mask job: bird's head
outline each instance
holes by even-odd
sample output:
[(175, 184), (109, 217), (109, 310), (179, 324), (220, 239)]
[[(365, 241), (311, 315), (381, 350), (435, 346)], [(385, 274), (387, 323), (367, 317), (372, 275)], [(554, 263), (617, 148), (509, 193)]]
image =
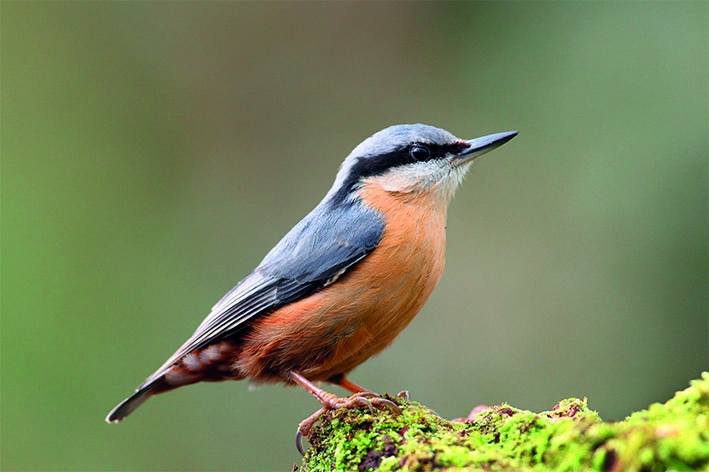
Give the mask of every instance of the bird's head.
[(343, 162), (328, 197), (341, 201), (353, 198), (361, 187), (367, 183), (376, 183), (390, 193), (418, 193), (427, 192), (439, 194), (446, 198), (450, 198), (474, 160), (478, 157), (502, 145), (517, 135), (517, 131), (498, 133), (470, 140), (463, 140), (442, 129), (422, 124), (397, 125), (386, 128), (369, 137), (357, 146)]

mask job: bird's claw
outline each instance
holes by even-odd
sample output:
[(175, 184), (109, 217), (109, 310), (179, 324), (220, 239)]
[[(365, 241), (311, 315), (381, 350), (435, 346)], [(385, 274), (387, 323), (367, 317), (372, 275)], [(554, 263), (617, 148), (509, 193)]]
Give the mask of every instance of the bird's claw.
[(303, 438), (307, 439), (313, 426), (327, 410), (327, 407), (322, 407), (313, 414), (301, 422), (298, 427), (296, 434), (296, 447), (299, 453), (303, 456), (305, 456), (305, 450), (303, 446)]
[(368, 396), (372, 397), (376, 397), (380, 396), (376, 393), (371, 391), (365, 391), (357, 393), (354, 395), (367, 397)]
[(371, 402), (370, 400), (365, 397), (361, 396), (358, 396), (356, 403), (360, 406), (366, 406), (370, 412), (370, 414), (374, 414), (374, 407)]
[[(402, 412), (396, 403), (388, 399), (380, 397), (378, 395), (371, 392), (363, 392), (354, 395), (348, 399), (344, 399), (346, 402), (351, 401), (355, 402), (353, 406), (366, 406), (369, 410), (373, 415), (375, 408), (380, 409), (387, 408), (397, 414)], [(345, 404), (338, 406), (347, 408), (352, 406)], [(365, 398), (370, 397), (372, 398)]]
[(299, 428), (296, 433), (295, 442), (296, 440), (296, 447), (299, 453), (303, 456), (305, 456), (305, 449), (303, 445), (303, 440), (304, 434)]
[(402, 399), (406, 401), (408, 401), (411, 399), (410, 392), (409, 390), (403, 390), (396, 395), (396, 397)]
[(372, 392), (360, 392), (348, 398), (336, 398), (330, 401), (312, 415), (301, 422), (296, 433), (296, 448), (301, 455), (305, 456), (305, 449), (303, 446), (303, 438), (307, 439), (313, 426), (326, 411), (344, 408), (348, 409), (359, 407), (367, 407), (372, 415), (375, 413), (375, 408), (380, 410), (386, 408), (397, 414), (401, 413), (399, 406), (394, 402), (388, 399), (379, 397), (378, 395)]
[(390, 409), (392, 411), (397, 414), (401, 414), (401, 410), (398, 405), (394, 402), (388, 399), (383, 398), (379, 398), (377, 399), (379, 404), (378, 406), (383, 406)]

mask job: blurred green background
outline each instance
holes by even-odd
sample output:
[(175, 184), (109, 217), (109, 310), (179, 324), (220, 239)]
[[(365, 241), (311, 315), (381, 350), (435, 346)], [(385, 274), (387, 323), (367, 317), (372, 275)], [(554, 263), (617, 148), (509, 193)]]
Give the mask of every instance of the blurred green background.
[(450, 207), (447, 270), (425, 309), (390, 349), (358, 368), (351, 379), (374, 390), (395, 393), (403, 389), (447, 418), (466, 415), (474, 405), (507, 402), (522, 408), (547, 409), (566, 396), (586, 396), (605, 419), (619, 418), (682, 389), (708, 365), (707, 4), (703, 2), (553, 3), (328, 3), (2, 2), (2, 467), (6, 470), (288, 470), (299, 458), (292, 441), (297, 423), (319, 406), (301, 389), (267, 386), (251, 392), (245, 383), (197, 384), (153, 399), (121, 425), (105, 425), (104, 415), (176, 349), (224, 292), (250, 271), (281, 236), (317, 203), (330, 186), (340, 162), (361, 139), (390, 124), (425, 122), (467, 138), (518, 128), (520, 136), (476, 165)]

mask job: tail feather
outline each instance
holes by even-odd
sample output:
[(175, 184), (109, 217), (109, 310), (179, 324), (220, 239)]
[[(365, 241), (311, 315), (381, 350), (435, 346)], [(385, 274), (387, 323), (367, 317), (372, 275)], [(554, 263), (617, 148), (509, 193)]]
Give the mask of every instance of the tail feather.
[[(186, 368), (175, 365), (169, 369), (162, 368), (139, 385), (135, 393), (121, 402), (110, 412), (106, 418), (107, 423), (116, 423), (120, 421), (131, 413), (149, 398), (154, 395), (168, 391), (183, 385), (187, 385), (198, 382), (202, 380), (212, 380), (208, 376), (206, 377), (200, 372), (195, 373)], [(166, 372), (173, 371), (172, 381), (169, 384), (166, 380)]]
[(147, 384), (141, 385), (135, 393), (124, 400), (113, 409), (106, 418), (107, 423), (117, 423), (134, 411), (138, 407), (154, 394), (159, 392), (154, 392), (155, 382), (151, 382)]

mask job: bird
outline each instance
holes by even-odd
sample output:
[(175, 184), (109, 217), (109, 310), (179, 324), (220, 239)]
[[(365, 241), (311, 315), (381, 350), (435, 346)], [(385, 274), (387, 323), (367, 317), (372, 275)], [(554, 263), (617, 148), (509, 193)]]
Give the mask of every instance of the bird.
[[(307, 435), (314, 422), (327, 410), (364, 406), (397, 409), (396, 405), (349, 380), (348, 375), (356, 367), (391, 344), (419, 312), (437, 284), (444, 270), (447, 209), (454, 193), (475, 159), (516, 137), (518, 131), (502, 132), (465, 141), (442, 129), (422, 124), (388, 126), (357, 145), (342, 163), (331, 188), (317, 206), (298, 223), (268, 253), (260, 264), (217, 302), (189, 339), (130, 395), (107, 415), (106, 422), (118, 423), (153, 395), (198, 382), (248, 379), (257, 383), (281, 383), (304, 386), (323, 406), (299, 425), (297, 442), (300, 450), (300, 437)], [(315, 385), (315, 381), (339, 385), (354, 395), (341, 398)]]

